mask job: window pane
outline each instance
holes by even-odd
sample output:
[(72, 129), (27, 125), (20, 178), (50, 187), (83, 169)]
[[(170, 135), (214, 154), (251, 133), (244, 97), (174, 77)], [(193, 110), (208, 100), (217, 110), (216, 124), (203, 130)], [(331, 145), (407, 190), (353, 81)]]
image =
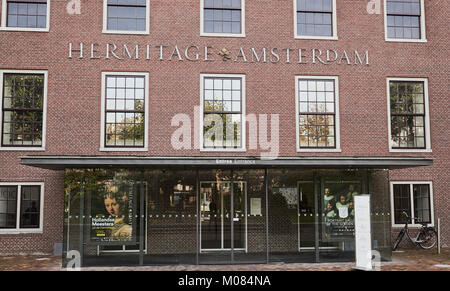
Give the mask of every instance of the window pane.
[(307, 115), (303, 114), (299, 116), (299, 133), (300, 139), (305, 141), (299, 145), (302, 147), (308, 147), (331, 148), (335, 148), (335, 131), (334, 122), (330, 120), (331, 116), (323, 115)]
[(20, 3), (20, 1), (13, 2), (8, 1), (7, 6), (7, 26), (10, 27), (40, 28), (46, 28), (46, 3), (34, 3), (26, 1), (27, 2)]
[[(394, 200), (394, 218), (395, 224), (411, 223), (411, 209), (410, 184), (394, 184), (393, 186), (394, 194), (393, 192)], [(405, 212), (409, 218), (404, 215)]]
[(209, 1), (205, 0), (204, 5), (204, 32), (209, 33), (222, 33), (241, 34), (241, 7), (240, 0), (215, 0)]
[(207, 32), (214, 32), (214, 22), (212, 21), (205, 21), (204, 28), (206, 33)]
[(44, 75), (20, 74), (4, 74), (4, 92), (8, 92), (3, 97), (3, 122), (2, 126), (4, 135), (2, 141), (2, 146), (42, 146), (42, 140), (43, 107), (44, 83)]
[(138, 76), (106, 76), (107, 90), (106, 113), (105, 138), (105, 146), (110, 147), (144, 147), (145, 113), (144, 115), (145, 107), (145, 81), (144, 77)]
[(391, 139), (393, 144), (393, 148), (425, 148), (425, 128), (424, 124), (425, 112), (425, 101), (423, 89), (424, 83), (422, 82), (403, 82), (398, 81), (394, 82), (390, 82), (390, 97), (391, 119)]
[(333, 36), (332, 21), (332, 4), (331, 0), (316, 1), (308, 0), (297, 0), (297, 35), (314, 36)]
[(204, 15), (204, 19), (207, 21), (213, 21), (214, 19), (214, 10), (207, 9), (206, 11), (205, 9)]
[(413, 187), (414, 209), (414, 215), (416, 219), (416, 224), (421, 222), (426, 223), (431, 223), (431, 216), (430, 193), (429, 184), (414, 184)]
[(20, 228), (39, 228), (40, 222), (40, 186), (21, 186), (21, 207)]
[(232, 33), (236, 34), (240, 34), (241, 32), (241, 26), (240, 22), (232, 22)]
[(16, 228), (17, 196), (17, 192), (18, 186), (0, 186), (0, 229), (5, 228)]
[(208, 77), (204, 79), (205, 85), (203, 94), (204, 102), (204, 125), (203, 132), (205, 148), (241, 148), (241, 134), (242, 126), (241, 121), (242, 117), (241, 90), (241, 79), (237, 78)]
[(110, 30), (137, 31), (146, 31), (146, 1), (108, 1), (108, 16), (107, 14), (108, 22), (107, 20), (108, 25), (107, 29)]
[(393, 38), (416, 39), (420, 39), (420, 19), (421, 15), (420, 0), (387, 0), (387, 15), (388, 37)]
[(299, 115), (300, 122), (299, 127), (300, 147), (304, 147), (335, 148), (335, 125), (334, 121), (335, 117), (334, 110), (335, 107), (334, 92), (325, 92), (325, 90), (334, 88), (334, 82), (329, 80), (299, 80)]

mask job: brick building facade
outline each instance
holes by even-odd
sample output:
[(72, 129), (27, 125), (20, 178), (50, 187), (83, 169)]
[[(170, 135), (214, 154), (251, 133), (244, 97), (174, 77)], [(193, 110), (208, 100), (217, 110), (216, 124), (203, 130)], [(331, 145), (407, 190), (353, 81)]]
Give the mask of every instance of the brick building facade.
[[(405, 41), (388, 38), (385, 26), (387, 18), (382, 0), (380, 13), (369, 13), (366, 0), (332, 0), (332, 37), (302, 37), (299, 8), (293, 0), (248, 0), (241, 2), (240, 34), (209, 32), (203, 0), (147, 1), (144, 30), (137, 33), (119, 33), (109, 31), (103, 1), (81, 1), (81, 13), (68, 13), (67, 6), (70, 1), (47, 1), (49, 25), (41, 31), (11, 28), (4, 18), (11, 14), (4, 11), (10, 1), (0, 0), (2, 9), (0, 35), (0, 71), (5, 81), (5, 74), (17, 72), (47, 71), (43, 146), (37, 148), (9, 147), (4, 142), (0, 148), (0, 186), (43, 181), (44, 186), (41, 230), (33, 233), (23, 229), (13, 231), (0, 229), (0, 253), (51, 253), (55, 244), (64, 242), (68, 216), (64, 169), (81, 168), (75, 157), (110, 158), (112, 162), (125, 157), (166, 158), (171, 160), (210, 159), (212, 164), (221, 159), (253, 159), (267, 150), (250, 146), (252, 129), (243, 130), (244, 151), (204, 151), (195, 146), (198, 141), (194, 133), (199, 127), (195, 121), (202, 91), (201, 76), (244, 75), (245, 115), (259, 116), (263, 114), (279, 116), (279, 157), (301, 161), (316, 158), (328, 161), (336, 159), (369, 159), (360, 169), (389, 168), (388, 180), (379, 187), (390, 187), (382, 196), (388, 203), (382, 212), (389, 216), (387, 226), (394, 236), (399, 230), (394, 226), (392, 190), (395, 182), (431, 182), (432, 222), (440, 218), (442, 246), (447, 247), (450, 243), (449, 198), (446, 191), (449, 186), (449, 79), (450, 75), (448, 25), (450, 6), (448, 1), (418, 1), (423, 7), (420, 18), (425, 24), (419, 39)], [(146, 136), (142, 150), (128, 149), (104, 149), (102, 109), (105, 105), (102, 96), (106, 72), (147, 74), (145, 117)], [(312, 76), (321, 78), (338, 77), (336, 89), (339, 126), (335, 128), (338, 141), (332, 150), (303, 150), (299, 147), (296, 104), (297, 82)], [(428, 102), (424, 101), (429, 124), (424, 127), (426, 143), (423, 149), (391, 149), (389, 98), (389, 82), (394, 81), (425, 80)], [(175, 149), (172, 145), (172, 136), (178, 125), (172, 125), (172, 118), (178, 114), (185, 114), (191, 119), (192, 149)], [(333, 166), (322, 164), (311, 168), (321, 171), (330, 168), (358, 168), (357, 164)], [(105, 168), (91, 161), (85, 168)], [(188, 243), (195, 250), (195, 233), (191, 234), (194, 240)], [(170, 234), (161, 235), (176, 245)], [(275, 168), (275, 163), (262, 166), (257, 168)], [(383, 165), (377, 165), (372, 160), (388, 161)], [(186, 166), (196, 170), (194, 163), (188, 161)], [(157, 171), (170, 165), (152, 166)], [(64, 158), (73, 157), (70, 163), (64, 164)], [(404, 166), (397, 163), (397, 159), (407, 162)], [(251, 168), (237, 165), (236, 170)], [(53, 164), (48, 161), (54, 158), (59, 160)], [(261, 221), (260, 227), (271, 225)], [(178, 251), (186, 245), (174, 246)], [(264, 251), (267, 244), (258, 247)]]

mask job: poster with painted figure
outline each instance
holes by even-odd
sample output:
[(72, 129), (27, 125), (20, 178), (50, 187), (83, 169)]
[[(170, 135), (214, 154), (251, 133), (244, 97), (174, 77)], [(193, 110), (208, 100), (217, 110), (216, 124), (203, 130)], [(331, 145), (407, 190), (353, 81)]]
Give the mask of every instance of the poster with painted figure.
[(90, 193), (89, 208), (89, 213), (90, 243), (104, 245), (120, 245), (133, 244), (136, 242), (135, 231), (135, 193), (133, 185), (128, 183), (122, 183), (118, 184), (112, 183), (105, 183), (104, 189), (98, 189)]

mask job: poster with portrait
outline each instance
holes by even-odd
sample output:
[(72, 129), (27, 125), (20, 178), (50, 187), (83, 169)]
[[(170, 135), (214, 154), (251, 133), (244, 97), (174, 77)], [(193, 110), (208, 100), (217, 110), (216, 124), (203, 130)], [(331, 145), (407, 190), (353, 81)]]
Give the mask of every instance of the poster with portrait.
[(354, 197), (360, 193), (361, 189), (361, 185), (359, 181), (350, 181), (346, 182), (342, 181), (334, 182), (329, 182), (325, 183), (324, 191), (322, 195), (323, 215), (323, 222), (322, 229), (323, 239), (326, 241), (335, 241), (350, 240), (354, 239), (354, 227), (355, 229), (354, 218), (355, 213), (354, 206)]
[(89, 199), (89, 205), (88, 209), (89, 213), (88, 219), (89, 227), (89, 243), (99, 245), (127, 245), (136, 243), (136, 198), (134, 185), (130, 183), (122, 183), (118, 184), (112, 183), (105, 183), (104, 189), (92, 192)]

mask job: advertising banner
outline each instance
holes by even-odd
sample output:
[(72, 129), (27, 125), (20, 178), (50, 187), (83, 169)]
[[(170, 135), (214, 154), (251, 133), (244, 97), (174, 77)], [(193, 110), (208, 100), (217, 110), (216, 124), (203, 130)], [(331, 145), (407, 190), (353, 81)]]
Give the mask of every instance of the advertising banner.
[(136, 243), (136, 221), (135, 217), (136, 209), (136, 197), (133, 184), (122, 184), (116, 185), (112, 183), (105, 183), (105, 191), (100, 191), (95, 193), (91, 193), (89, 200), (89, 214), (88, 218), (90, 243), (98, 245), (124, 245)]
[(324, 222), (323, 233), (324, 240), (331, 241), (354, 240), (354, 234), (355, 224), (354, 221), (355, 212), (354, 203), (354, 196), (359, 195), (360, 187), (360, 183), (356, 182), (330, 182), (326, 184), (322, 198)]

